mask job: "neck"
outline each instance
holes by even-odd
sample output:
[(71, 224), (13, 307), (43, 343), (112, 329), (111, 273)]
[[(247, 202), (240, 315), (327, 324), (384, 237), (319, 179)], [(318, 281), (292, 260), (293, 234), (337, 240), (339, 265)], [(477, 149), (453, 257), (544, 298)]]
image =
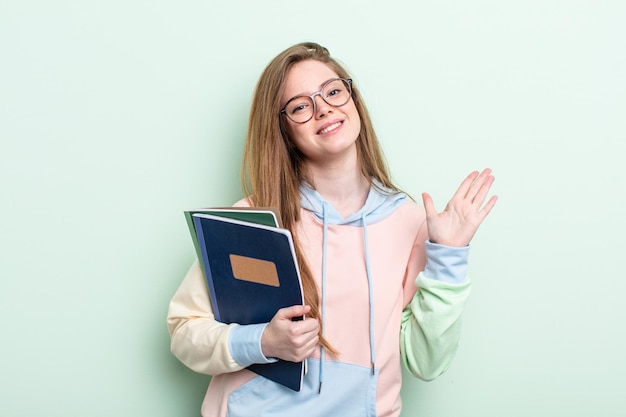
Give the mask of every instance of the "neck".
[(332, 205), (342, 217), (346, 217), (362, 208), (368, 196), (370, 185), (368, 179), (363, 176), (358, 165), (355, 158), (353, 162), (348, 161), (344, 161), (333, 163), (327, 163), (322, 166), (310, 163), (306, 165), (310, 179), (317, 192), (319, 192), (326, 201)]

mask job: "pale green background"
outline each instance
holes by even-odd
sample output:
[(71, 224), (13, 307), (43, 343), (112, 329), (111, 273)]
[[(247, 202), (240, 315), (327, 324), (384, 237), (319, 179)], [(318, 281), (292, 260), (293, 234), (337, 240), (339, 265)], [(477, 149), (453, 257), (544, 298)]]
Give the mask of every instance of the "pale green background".
[(343, 1), (169, 1), (0, 0), (0, 334), (0, 416), (131, 416), (196, 417), (209, 378), (187, 370), (169, 352), (165, 319), (168, 302), (195, 255), (181, 211), (199, 206), (228, 204), (239, 198), (239, 165), (251, 93), (261, 69), (278, 51), (301, 40), (315, 40), (327, 46), (349, 69), (366, 99), (397, 183), (416, 196), (429, 190), (441, 209), (460, 181), (472, 168), (493, 167), (500, 201), (472, 243), (471, 268), (475, 288), (466, 312), (463, 341), (452, 369), (433, 383), (404, 379), (405, 416), (445, 417), (468, 416), (623, 416), (626, 367), (624, 236), (626, 108), (626, 7), (623, 1)]

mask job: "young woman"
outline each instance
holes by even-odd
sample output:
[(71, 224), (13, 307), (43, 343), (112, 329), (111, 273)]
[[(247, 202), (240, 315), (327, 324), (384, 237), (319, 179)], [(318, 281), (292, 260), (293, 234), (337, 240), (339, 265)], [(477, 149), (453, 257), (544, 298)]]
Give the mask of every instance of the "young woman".
[[(486, 199), (494, 179), (489, 169), (468, 175), (441, 214), (436, 211), (430, 195), (422, 194), (423, 208), (402, 193), (391, 181), (369, 115), (357, 89), (346, 72), (320, 44), (304, 43), (289, 48), (272, 60), (260, 77), (252, 103), (244, 160), (243, 183), (247, 197), (237, 205), (278, 207), (285, 227), (293, 232), (305, 294), (305, 306), (294, 306), (279, 310), (270, 322), (259, 325), (222, 324), (214, 319), (204, 278), (197, 262), (193, 264), (170, 304), (168, 319), (172, 352), (191, 369), (213, 376), (202, 406), (202, 416), (399, 416), (401, 409), (401, 361), (417, 377), (431, 381), (446, 370), (454, 357), (460, 335), (460, 316), (471, 287), (466, 274), (469, 241), (496, 202), (496, 196)], [(308, 360), (308, 370), (302, 390), (298, 393), (244, 369), (251, 364), (271, 362), (277, 358), (292, 361)], [(306, 320), (290, 320), (306, 314)]]

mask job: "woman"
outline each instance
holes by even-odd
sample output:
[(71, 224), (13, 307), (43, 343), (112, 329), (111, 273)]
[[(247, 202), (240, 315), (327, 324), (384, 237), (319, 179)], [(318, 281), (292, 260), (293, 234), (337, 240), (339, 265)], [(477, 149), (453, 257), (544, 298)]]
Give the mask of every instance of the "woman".
[[(444, 211), (437, 214), (430, 195), (423, 193), (423, 209), (392, 184), (369, 116), (357, 89), (346, 72), (321, 45), (303, 42), (284, 51), (268, 64), (257, 85), (251, 109), (244, 160), (243, 183), (248, 197), (237, 204), (279, 208), (284, 226), (293, 232), (304, 288), (306, 305), (281, 309), (268, 324), (245, 326), (214, 321), (205, 282), (197, 262), (192, 266), (169, 306), (168, 324), (172, 340), (172, 352), (190, 368), (213, 376), (202, 407), (202, 416), (399, 416), (401, 409), (401, 360), (416, 377), (431, 381), (445, 371), (452, 360), (460, 337), (460, 316), (471, 286), (465, 274), (470, 240), (495, 203), (495, 195), (484, 203), (494, 178), (489, 169), (471, 174), (464, 180)], [(244, 369), (251, 364), (270, 362), (278, 358), (297, 362), (307, 358), (308, 370), (302, 390), (297, 393)], [(306, 314), (306, 320), (291, 320)]]

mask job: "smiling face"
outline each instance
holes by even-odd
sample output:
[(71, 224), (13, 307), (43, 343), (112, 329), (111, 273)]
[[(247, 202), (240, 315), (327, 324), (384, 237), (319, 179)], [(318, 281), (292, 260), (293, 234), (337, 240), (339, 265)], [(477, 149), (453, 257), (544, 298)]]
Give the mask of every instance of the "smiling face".
[[(346, 157), (356, 158), (356, 147), (355, 143), (360, 131), (361, 125), (360, 118), (352, 98), (343, 106), (335, 107), (325, 102), (319, 94), (314, 97), (316, 110), (313, 116), (308, 122), (300, 124), (292, 121), (285, 116), (285, 127), (289, 137), (308, 162), (323, 163)], [(332, 69), (322, 62), (314, 60), (307, 60), (296, 63), (287, 74), (281, 99), (283, 105), (295, 96), (304, 95), (309, 95), (320, 90), (327, 81), (339, 77)]]

